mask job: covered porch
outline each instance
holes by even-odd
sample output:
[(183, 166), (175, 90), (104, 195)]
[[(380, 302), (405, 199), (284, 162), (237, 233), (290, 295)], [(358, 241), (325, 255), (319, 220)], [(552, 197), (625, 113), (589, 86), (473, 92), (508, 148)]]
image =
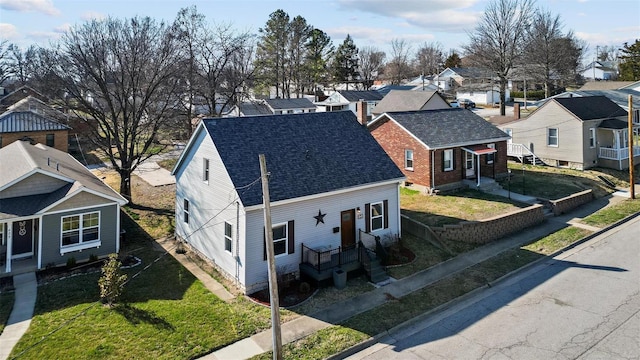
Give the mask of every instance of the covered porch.
[(640, 154), (640, 125), (633, 124), (633, 129), (632, 144), (629, 144), (628, 131), (628, 123), (617, 119), (609, 119), (602, 122), (598, 128), (598, 157), (599, 165), (614, 168), (620, 170), (628, 168), (628, 163), (630, 148), (633, 152), (634, 161)]
[(485, 144), (477, 144), (479, 145), (474, 145), (462, 147), (465, 154), (465, 170), (464, 179), (476, 179), (476, 187), (480, 187), (482, 175), (482, 161), (481, 163), (482, 156), (486, 156), (486, 164), (491, 166), (492, 170), (492, 177), (495, 178), (495, 154), (497, 151), (493, 144), (483, 145)]
[(38, 218), (26, 218), (0, 223), (0, 277), (18, 274), (37, 270), (38, 266), (37, 246), (38, 232), (40, 222)]

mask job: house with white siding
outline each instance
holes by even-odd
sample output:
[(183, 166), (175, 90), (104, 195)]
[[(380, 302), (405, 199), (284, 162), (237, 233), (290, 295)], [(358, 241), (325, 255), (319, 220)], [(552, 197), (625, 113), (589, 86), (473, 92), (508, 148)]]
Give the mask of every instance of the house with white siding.
[(360, 269), (365, 251), (360, 250), (373, 239), (383, 240), (400, 235), (399, 186), (405, 179), (402, 173), (351, 111), (202, 119), (172, 171), (176, 178), (176, 237), (214, 264), (222, 274), (233, 280), (247, 294), (268, 287), (268, 266), (266, 258), (264, 209), (259, 154), (265, 154), (268, 173), (273, 241), (277, 272), (282, 275), (305, 276), (318, 281), (327, 280), (338, 266), (346, 271)]

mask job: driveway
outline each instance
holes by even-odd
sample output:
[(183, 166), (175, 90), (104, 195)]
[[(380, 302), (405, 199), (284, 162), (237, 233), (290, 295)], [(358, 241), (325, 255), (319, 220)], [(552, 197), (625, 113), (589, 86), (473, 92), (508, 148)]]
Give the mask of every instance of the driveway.
[(637, 218), (592, 239), (561, 255), (534, 266), (529, 269), (442, 312), (394, 334), (381, 339), (379, 343), (354, 355), (348, 359), (582, 359), (639, 359), (640, 349), (640, 264), (638, 257), (640, 246), (637, 236), (640, 231), (640, 217)]

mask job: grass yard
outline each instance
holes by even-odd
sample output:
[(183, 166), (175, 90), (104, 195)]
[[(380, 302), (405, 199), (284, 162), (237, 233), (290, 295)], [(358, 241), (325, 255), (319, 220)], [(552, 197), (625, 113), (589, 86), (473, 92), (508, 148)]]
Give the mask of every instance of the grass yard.
[(485, 193), (474, 190), (463, 190), (455, 193), (433, 196), (427, 195), (415, 190), (405, 188), (401, 188), (400, 194), (401, 212), (411, 218), (430, 226), (441, 226), (447, 224), (455, 224), (465, 220), (482, 220), (513, 211), (530, 205), (517, 202), (504, 197)]
[(410, 264), (392, 267), (388, 268), (389, 275), (396, 279), (401, 279), (442, 262), (453, 257), (455, 255), (450, 254), (426, 241), (410, 235), (405, 234), (402, 238), (402, 244), (413, 252), (416, 256), (415, 260)]
[(499, 183), (506, 189), (510, 186), (513, 192), (546, 199), (556, 200), (587, 189), (592, 189), (596, 198), (604, 196), (613, 192), (613, 190), (608, 188), (603, 181), (598, 178), (598, 176), (603, 176), (619, 187), (628, 187), (628, 172), (599, 168), (582, 171), (563, 168), (559, 168), (543, 166), (523, 165), (519, 163), (509, 162), (508, 166), (512, 173), (510, 182), (506, 179)]
[(592, 226), (601, 227), (614, 223), (634, 213), (640, 212), (640, 199), (635, 199), (633, 200), (629, 199), (617, 205), (617, 206), (606, 208), (583, 219), (581, 222)]

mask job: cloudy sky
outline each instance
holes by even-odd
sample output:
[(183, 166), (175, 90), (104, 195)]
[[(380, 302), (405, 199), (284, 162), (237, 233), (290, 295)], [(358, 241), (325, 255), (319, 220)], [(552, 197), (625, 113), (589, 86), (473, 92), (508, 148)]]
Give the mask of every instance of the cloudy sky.
[[(232, 1), (226, 0), (0, 0), (0, 38), (26, 47), (31, 44), (46, 45), (60, 36), (66, 29), (92, 18), (147, 16), (172, 22), (180, 8), (194, 5), (212, 22), (232, 24), (237, 30), (255, 32), (266, 23), (270, 13), (278, 9), (283, 9), (292, 17), (300, 15), (311, 25), (328, 33), (336, 44), (341, 43), (348, 33), (353, 37), (358, 47), (371, 45), (387, 51), (393, 38), (405, 39), (415, 49), (422, 43), (429, 42), (441, 44), (444, 50), (459, 49), (468, 39), (467, 33), (473, 30), (489, 0), (236, 0)], [(571, 30), (590, 45), (587, 59), (592, 57), (597, 46), (610, 46), (621, 47), (624, 42), (633, 42), (640, 37), (640, 0), (537, 0), (537, 6), (561, 16), (565, 31)]]

